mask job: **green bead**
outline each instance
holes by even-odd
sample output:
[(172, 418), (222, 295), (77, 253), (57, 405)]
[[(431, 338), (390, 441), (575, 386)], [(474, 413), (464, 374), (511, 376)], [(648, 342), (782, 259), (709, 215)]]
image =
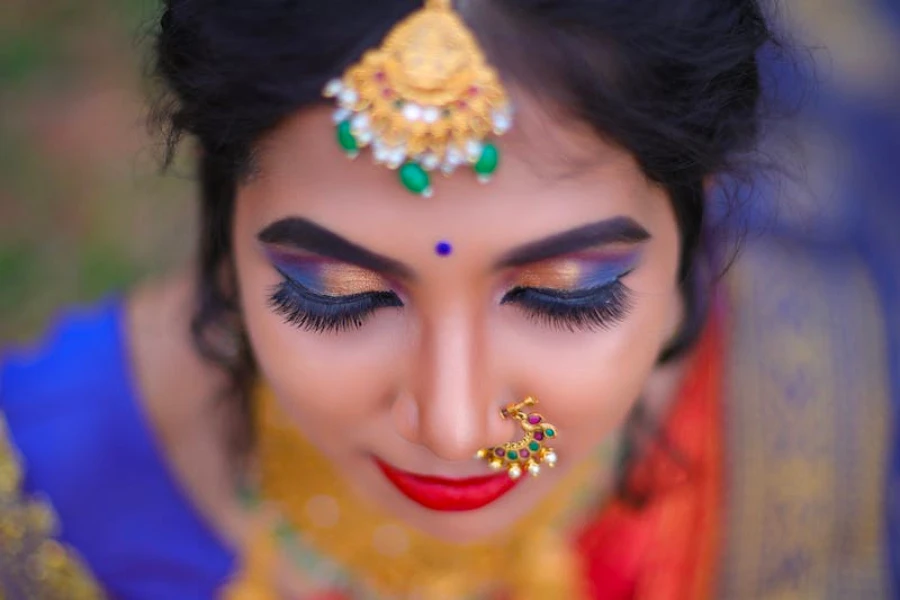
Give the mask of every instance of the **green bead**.
[(546, 428), (545, 433), (547, 436), (548, 437), (554, 437), (555, 435), (555, 431), (552, 429), (547, 429)]
[(351, 124), (349, 120), (345, 120), (338, 125), (337, 130), (337, 139), (342, 149), (350, 155), (353, 156), (357, 155), (359, 151), (359, 147), (357, 142), (351, 131)]
[(399, 169), (399, 175), (401, 182), (407, 189), (413, 193), (425, 196), (429, 196), (431, 192), (430, 177), (428, 173), (418, 164), (414, 162), (408, 162)]
[(489, 177), (497, 170), (499, 163), (499, 151), (494, 144), (488, 143), (484, 145), (480, 158), (474, 166), (474, 170), (480, 177), (485, 178)]
[(509, 460), (517, 460), (519, 454), (515, 451), (512, 450), (508, 451), (507, 456)]
[(529, 449), (533, 452), (537, 452), (540, 448), (540, 444), (536, 441), (532, 441), (529, 445)]

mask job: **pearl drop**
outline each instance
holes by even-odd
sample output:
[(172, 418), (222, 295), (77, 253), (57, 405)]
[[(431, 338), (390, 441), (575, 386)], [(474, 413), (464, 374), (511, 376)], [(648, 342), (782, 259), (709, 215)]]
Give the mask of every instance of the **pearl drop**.
[(351, 109), (355, 106), (359, 99), (358, 93), (354, 89), (350, 88), (345, 88), (339, 93), (338, 99), (341, 105), (345, 108), (351, 108)]
[(403, 116), (409, 121), (413, 122), (417, 121), (422, 118), (422, 108), (418, 105), (411, 103), (407, 103), (403, 108)]
[(557, 461), (557, 456), (554, 451), (553, 453), (552, 451), (547, 453), (544, 457), (545, 462), (547, 462), (551, 467), (555, 465)]
[(333, 122), (336, 124), (342, 123), (352, 116), (352, 112), (348, 109), (344, 108), (340, 108), (335, 110), (332, 116)]
[(450, 165), (457, 166), (465, 162), (465, 158), (458, 148), (454, 146), (450, 146), (447, 150), (445, 159), (445, 163)]
[(471, 140), (466, 143), (465, 151), (467, 160), (472, 163), (477, 162), (481, 155), (483, 149), (483, 145), (479, 141), (475, 140)]
[(370, 144), (374, 136), (371, 130), (365, 129), (354, 134), (358, 143), (363, 146)]
[(374, 160), (378, 163), (383, 163), (388, 161), (389, 155), (389, 149), (382, 144), (377, 139), (374, 144), (373, 154)]
[(512, 125), (512, 118), (507, 114), (499, 112), (495, 112), (493, 116), (493, 126), (494, 132), (498, 135), (502, 135), (508, 132)]
[(331, 79), (326, 85), (324, 89), (323, 96), (330, 98), (336, 97), (341, 92), (343, 88), (343, 82), (339, 79)]
[(355, 135), (358, 131), (362, 131), (368, 129), (370, 125), (370, 119), (368, 113), (359, 113), (352, 118), (351, 123), (351, 127)]
[(420, 161), (424, 169), (430, 171), (436, 169), (440, 164), (440, 160), (436, 154), (432, 153), (428, 153), (423, 155)]
[(516, 480), (520, 478), (522, 474), (521, 468), (517, 465), (514, 465), (508, 469), (508, 474), (511, 479)]
[(389, 168), (394, 169), (398, 168), (406, 159), (406, 152), (405, 148), (401, 147), (397, 147), (391, 150), (390, 149), (386, 162)]
[(429, 106), (424, 109), (422, 116), (423, 120), (428, 124), (432, 124), (436, 123), (439, 119), (441, 114), (439, 109), (433, 106)]
[(528, 467), (529, 474), (534, 477), (538, 476), (540, 472), (540, 466), (536, 464), (532, 463)]

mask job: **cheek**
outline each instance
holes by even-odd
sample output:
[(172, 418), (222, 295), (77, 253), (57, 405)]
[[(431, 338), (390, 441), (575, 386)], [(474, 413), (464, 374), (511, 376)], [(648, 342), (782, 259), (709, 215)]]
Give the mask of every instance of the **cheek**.
[(652, 307), (645, 301), (642, 307), (634, 309), (628, 319), (609, 330), (589, 333), (548, 333), (540, 346), (534, 344), (510, 343), (508, 347), (519, 348), (518, 354), (509, 358), (520, 366), (531, 365), (524, 383), (528, 393), (537, 395), (547, 406), (552, 406), (553, 418), (562, 430), (577, 431), (594, 441), (617, 428), (639, 397), (658, 356), (662, 343), (665, 318), (658, 315), (664, 307)]
[(509, 337), (502, 345), (513, 351), (507, 353), (508, 367), (521, 373), (519, 380), (524, 393), (537, 395), (546, 406), (552, 406), (553, 419), (573, 445), (588, 447), (617, 429), (640, 397), (671, 330), (670, 321), (678, 297), (675, 282), (676, 262), (665, 259), (653, 264), (646, 264), (643, 271), (627, 284), (631, 290), (632, 308), (624, 320), (606, 330), (574, 333), (539, 329), (535, 324), (526, 336), (522, 326), (507, 329)]

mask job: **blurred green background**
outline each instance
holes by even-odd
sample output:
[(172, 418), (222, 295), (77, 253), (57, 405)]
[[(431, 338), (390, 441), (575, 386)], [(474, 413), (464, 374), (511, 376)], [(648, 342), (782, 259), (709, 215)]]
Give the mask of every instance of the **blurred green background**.
[[(159, 8), (156, 0), (0, 0), (0, 342), (27, 338), (37, 333), (60, 306), (90, 301), (186, 260), (193, 248), (193, 188), (187, 167), (160, 176), (160, 142), (146, 128), (148, 109), (147, 53)], [(788, 21), (804, 40), (827, 49), (823, 79), (853, 95), (877, 97), (900, 57), (897, 39), (881, 17), (876, 0), (790, 0), (782, 4)]]
[(193, 225), (192, 185), (185, 169), (176, 168), (164, 177), (160, 175), (161, 142), (147, 131), (148, 58), (158, 4), (151, 0), (1, 0), (0, 5), (0, 340), (22, 339), (38, 332), (57, 308), (73, 303), (89, 301), (123, 288), (147, 274), (159, 272), (185, 259), (191, 250)]

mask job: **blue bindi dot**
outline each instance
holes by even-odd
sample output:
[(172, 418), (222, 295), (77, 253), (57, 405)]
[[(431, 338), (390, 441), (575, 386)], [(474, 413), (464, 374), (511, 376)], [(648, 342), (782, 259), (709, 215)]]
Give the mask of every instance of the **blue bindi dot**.
[(448, 256), (452, 253), (453, 249), (451, 244), (445, 241), (442, 241), (437, 244), (435, 248), (435, 252), (440, 256), (444, 257)]

